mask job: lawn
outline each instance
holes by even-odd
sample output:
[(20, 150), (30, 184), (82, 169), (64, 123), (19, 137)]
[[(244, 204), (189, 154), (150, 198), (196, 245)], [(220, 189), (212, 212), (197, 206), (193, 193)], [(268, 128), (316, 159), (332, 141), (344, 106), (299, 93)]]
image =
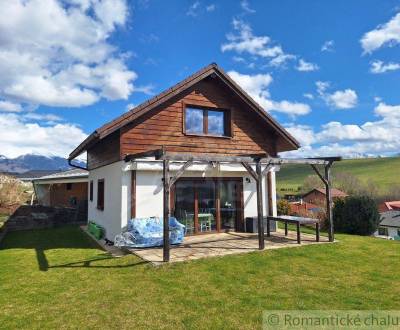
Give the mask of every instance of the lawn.
[[(400, 185), (400, 177), (397, 172), (400, 165), (400, 157), (394, 157), (392, 158), (372, 158), (360, 159), (344, 160), (340, 162), (335, 162), (332, 171), (333, 175), (338, 172), (346, 172), (355, 176), (363, 182), (370, 180), (376, 184), (382, 193), (387, 192), (389, 188), (395, 185)], [(309, 175), (313, 175), (316, 173), (307, 165), (283, 165), (277, 175), (277, 186), (279, 194), (292, 193), (296, 193), (298, 189), (303, 183), (305, 178)]]
[(340, 243), (274, 250), (167, 265), (156, 268), (145, 263), (133, 255), (120, 258), (111, 258), (97, 248), (76, 226), (55, 229), (9, 233), (3, 242), (0, 251), (0, 328), (105, 328), (230, 328), (253, 329), (261, 326), (262, 310), (273, 309), (377, 309), (400, 310), (400, 243), (396, 242), (356, 236), (336, 235)]

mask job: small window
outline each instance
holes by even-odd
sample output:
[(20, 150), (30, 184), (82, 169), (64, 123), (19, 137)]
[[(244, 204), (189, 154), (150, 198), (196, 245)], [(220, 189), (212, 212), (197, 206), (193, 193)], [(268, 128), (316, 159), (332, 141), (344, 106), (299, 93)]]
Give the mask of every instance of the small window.
[(209, 135), (212, 136), (230, 136), (229, 128), (228, 113), (226, 110), (220, 110), (204, 109), (192, 107), (186, 107), (185, 112), (185, 133), (188, 134)]
[(397, 232), (397, 236), (400, 236), (400, 229), (398, 229)]
[(388, 229), (384, 227), (379, 227), (378, 230), (378, 234), (382, 236), (388, 236)]
[(99, 181), (98, 179), (97, 196), (97, 209), (102, 210), (104, 210), (104, 191), (105, 187), (104, 183), (104, 179), (100, 179)]
[(90, 181), (89, 190), (89, 197), (90, 201), (93, 201), (93, 181)]
[(71, 190), (72, 188), (72, 183), (67, 183), (66, 186), (66, 190)]

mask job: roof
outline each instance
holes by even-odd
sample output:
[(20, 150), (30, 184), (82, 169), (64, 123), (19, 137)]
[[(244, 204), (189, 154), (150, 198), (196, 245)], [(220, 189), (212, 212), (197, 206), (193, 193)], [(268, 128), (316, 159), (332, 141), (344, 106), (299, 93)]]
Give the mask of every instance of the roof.
[(400, 201), (387, 201), (389, 202), (384, 202), (379, 205), (379, 211), (382, 212), (393, 210), (400, 210)]
[[(349, 195), (344, 192), (340, 190), (335, 188), (331, 188), (331, 192), (332, 198), (339, 197), (346, 197)], [(313, 189), (307, 193), (302, 196), (304, 197), (312, 193), (312, 192), (317, 191), (324, 195), (326, 195), (326, 190), (322, 188), (317, 188)]]
[(48, 175), (46, 175), (39, 178), (34, 179), (34, 181), (47, 181), (65, 179), (88, 178), (88, 171), (81, 169), (73, 169), (65, 171), (55, 173)]
[(156, 107), (168, 101), (168, 100), (209, 76), (217, 77), (229, 87), (256, 112), (260, 115), (261, 118), (275, 129), (279, 135), (285, 139), (291, 146), (290, 150), (298, 149), (300, 146), (299, 142), (288, 132), (270, 115), (254, 100), (215, 63), (212, 63), (175, 85), (120, 116), (108, 123), (97, 129), (92, 133), (69, 155), (69, 159), (75, 158), (97, 142), (118, 130)]
[(379, 225), (382, 226), (391, 227), (395, 227), (400, 228), (400, 211), (389, 211), (381, 213), (381, 218), (382, 220)]

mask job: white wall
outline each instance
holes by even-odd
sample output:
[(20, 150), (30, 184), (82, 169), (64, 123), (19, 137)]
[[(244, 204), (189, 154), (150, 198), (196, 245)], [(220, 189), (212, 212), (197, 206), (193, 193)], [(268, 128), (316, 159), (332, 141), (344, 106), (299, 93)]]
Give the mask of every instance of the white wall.
[[(123, 172), (122, 169), (123, 162), (117, 162), (112, 164), (92, 170), (89, 172), (89, 182), (93, 179), (93, 202), (88, 197), (88, 219), (104, 227), (106, 233), (106, 238), (113, 240), (115, 236), (121, 232), (121, 228), (126, 225), (126, 221), (130, 215), (130, 206), (129, 202), (130, 190), (130, 172)], [(98, 180), (100, 179), (104, 179), (104, 210), (97, 210), (97, 194)]]
[(379, 233), (377, 230), (374, 234), (374, 236), (383, 237), (388, 237), (395, 238), (393, 237), (398, 236), (398, 228), (400, 231), (400, 228), (385, 227), (388, 229), (388, 236), (385, 236), (379, 235)]
[[(163, 196), (162, 175), (162, 171), (137, 170), (136, 175), (136, 216), (138, 217), (163, 216)], [(243, 181), (244, 217), (248, 217), (257, 216), (257, 202), (256, 185), (255, 181), (247, 172), (229, 171), (217, 172), (217, 170), (210, 168), (204, 172), (194, 171), (187, 171), (183, 177), (211, 177), (215, 176), (226, 177), (241, 177)], [(268, 191), (266, 188), (266, 180), (264, 180), (263, 189), (264, 211), (264, 215), (267, 215)], [(276, 212), (275, 173), (272, 174), (273, 185), (273, 194), (272, 198), (274, 205), (274, 215)], [(250, 179), (250, 182), (246, 182), (246, 178)]]

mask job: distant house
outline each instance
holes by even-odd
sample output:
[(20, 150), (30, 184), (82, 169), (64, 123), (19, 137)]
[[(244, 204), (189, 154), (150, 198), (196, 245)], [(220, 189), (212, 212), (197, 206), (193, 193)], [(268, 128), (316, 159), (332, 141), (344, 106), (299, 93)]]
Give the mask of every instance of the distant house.
[[(315, 188), (309, 192), (304, 195), (303, 196), (303, 202), (319, 205), (324, 204), (326, 200), (326, 193), (325, 189), (319, 188)], [(344, 198), (348, 196), (349, 195), (339, 189), (333, 188), (331, 189), (332, 199), (334, 200), (340, 198)]]
[(318, 213), (321, 209), (322, 208), (314, 204), (305, 202), (303, 201), (299, 201), (301, 202), (292, 202), (288, 205), (290, 205), (290, 214), (295, 215), (301, 215), (309, 213)]
[(390, 211), (382, 212), (381, 215), (381, 221), (379, 225), (378, 229), (375, 233), (375, 236), (387, 238), (392, 239), (399, 239), (400, 241), (400, 210), (392, 210)]
[(379, 205), (379, 211), (380, 213), (389, 211), (396, 210), (400, 211), (400, 201), (387, 201), (389, 202), (384, 202)]
[(59, 172), (37, 178), (32, 181), (34, 188), (36, 197), (39, 204), (44, 206), (71, 207), (76, 207), (80, 205), (87, 206), (88, 194), (88, 171), (80, 169), (73, 169), (67, 171)]

